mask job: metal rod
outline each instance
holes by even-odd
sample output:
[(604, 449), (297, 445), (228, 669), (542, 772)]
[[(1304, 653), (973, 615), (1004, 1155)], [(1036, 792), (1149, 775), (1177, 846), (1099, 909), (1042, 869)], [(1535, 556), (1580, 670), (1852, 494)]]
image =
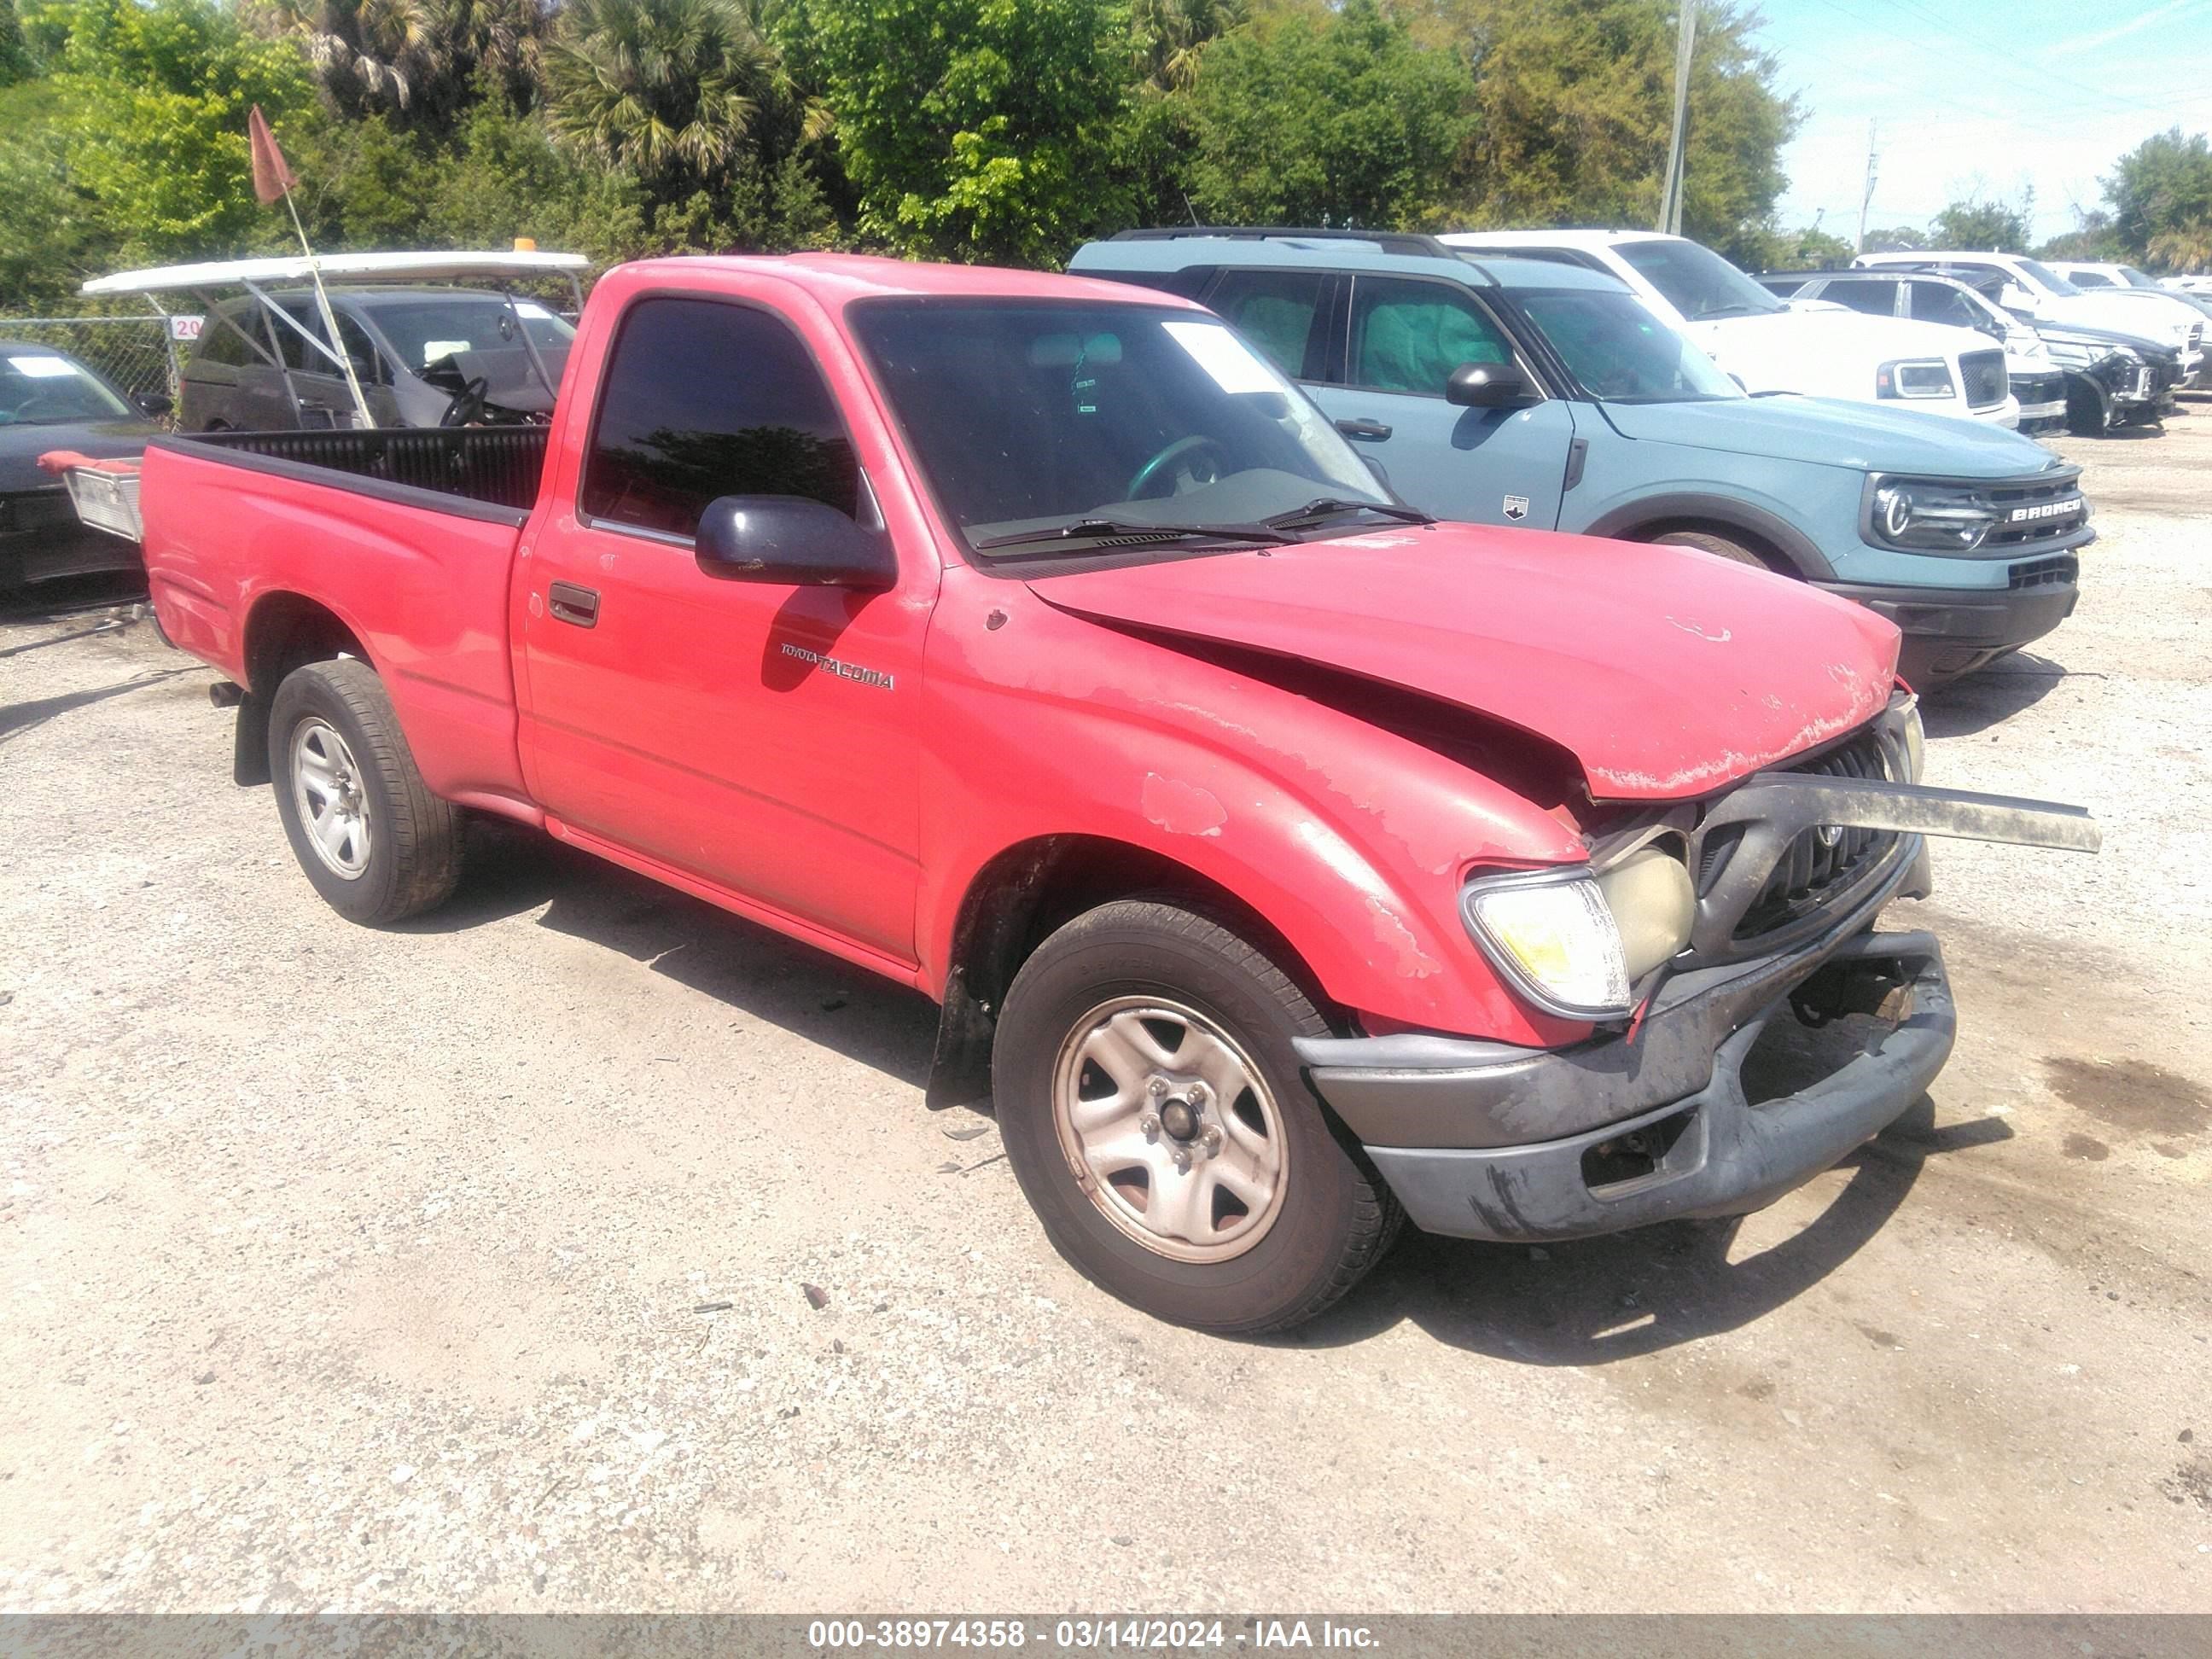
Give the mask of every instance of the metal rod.
[[(308, 265), (323, 322), (333, 348), (340, 342), (337, 321), (320, 275), (319, 264), (308, 242), (288, 185), (283, 192)], [(354, 371), (349, 354), (336, 353), (360, 419), (362, 429), (374, 429), (375, 422)], [(277, 171), (281, 179), (284, 173), (280, 158)]]
[(549, 374), (538, 349), (532, 337), (511, 289), (502, 283), (500, 291), (514, 321), (528, 358), (549, 398), (549, 419), (550, 400), (557, 400), (558, 390)]

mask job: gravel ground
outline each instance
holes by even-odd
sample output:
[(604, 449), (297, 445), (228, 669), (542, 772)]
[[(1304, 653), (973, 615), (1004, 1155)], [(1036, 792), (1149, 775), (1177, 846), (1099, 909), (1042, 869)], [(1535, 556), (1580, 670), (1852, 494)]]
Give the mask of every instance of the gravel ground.
[(286, 852), (268, 792), (228, 785), (229, 716), (210, 709), (206, 672), (126, 620), (26, 618), (0, 631), (0, 1609), (2212, 1609), (2212, 1046), (2201, 988), (2212, 971), (2212, 897), (2203, 875), (2212, 708), (2202, 506), (2212, 487), (2212, 409), (2153, 437), (2070, 444), (2104, 508), (2081, 610), (2050, 641), (1931, 702), (1935, 780), (2089, 803), (2106, 827), (2101, 858), (1944, 843), (1936, 898), (1894, 915), (1943, 933), (1963, 1012), (1960, 1048), (1927, 1106), (1844, 1166), (1758, 1217), (1534, 1251), (1413, 1237), (1347, 1306), (1290, 1340), (1240, 1345), (1160, 1327), (1103, 1297), (1054, 1257), (1018, 1196), (987, 1117), (922, 1107), (933, 1013), (922, 1000), (544, 841), (497, 830), (451, 911), (395, 933), (349, 927), (318, 902)]

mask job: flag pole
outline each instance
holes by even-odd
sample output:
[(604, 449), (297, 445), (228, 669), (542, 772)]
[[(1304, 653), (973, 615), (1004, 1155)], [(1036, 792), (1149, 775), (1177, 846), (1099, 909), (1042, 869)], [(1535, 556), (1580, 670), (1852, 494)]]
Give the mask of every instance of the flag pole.
[(289, 186), (283, 192), (309, 268), (327, 339), (341, 366), (363, 429), (374, 428), (375, 423), (357, 378), (350, 352), (344, 347), (319, 270), (319, 263), (312, 252)]
[(373, 428), (375, 423), (356, 374), (350, 352), (345, 349), (319, 269), (319, 263), (310, 245), (292, 195), (294, 179), (258, 103), (251, 108), (248, 121), (248, 138), (255, 194), (265, 206), (283, 196), (307, 264), (325, 333), (325, 344), (343, 371), (362, 428)]

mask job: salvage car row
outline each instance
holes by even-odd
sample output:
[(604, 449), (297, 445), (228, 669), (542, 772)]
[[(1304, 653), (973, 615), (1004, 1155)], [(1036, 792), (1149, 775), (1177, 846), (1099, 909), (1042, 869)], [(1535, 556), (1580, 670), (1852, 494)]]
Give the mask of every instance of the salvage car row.
[[(1788, 303), (1693, 241), (1656, 234), (1587, 231), (1491, 233), (1449, 236), (1201, 229), (1127, 234), (1079, 251), (1073, 269), (1198, 293), (1343, 422), (1342, 429), (1409, 503), (1443, 517), (1690, 545), (1816, 583), (1871, 605), (1904, 629), (1907, 678), (1923, 685), (1972, 671), (2051, 631), (2074, 607), (2090, 513), (2070, 471), (2007, 429), (2046, 430), (2063, 419), (2101, 428), (2158, 416), (2198, 362), (2194, 336), (2167, 346), (2069, 321), (2029, 324), (1985, 299), (1960, 274), (1820, 273), (1796, 283)], [(214, 301), (182, 381), (181, 429), (207, 432), (541, 423), (547, 419), (574, 330), (543, 307), (504, 293), (423, 285), (422, 275), (574, 275), (580, 259), (531, 253), (339, 256), (347, 275), (393, 279), (332, 289), (333, 345), (297, 261), (171, 268), (100, 279), (88, 289), (208, 292), (230, 278), (249, 286), (248, 299)], [(2194, 303), (2164, 291), (2079, 303), (2118, 314)], [(1447, 384), (1462, 365), (1486, 368), (1476, 408)], [(1267, 283), (1219, 274), (1238, 264), (1273, 270)], [(1391, 268), (1410, 286), (1392, 299)], [(1243, 247), (1224, 263), (1215, 243)]]

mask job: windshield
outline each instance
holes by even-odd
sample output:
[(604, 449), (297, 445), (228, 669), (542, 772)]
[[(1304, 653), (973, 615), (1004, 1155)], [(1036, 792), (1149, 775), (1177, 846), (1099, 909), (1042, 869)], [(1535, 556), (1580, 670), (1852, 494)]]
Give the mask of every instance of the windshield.
[[(362, 308), (388, 340), (405, 368), (417, 374), (457, 352), (520, 349), (513, 316), (504, 301), (489, 295), (376, 303)], [(539, 350), (565, 349), (574, 337), (574, 330), (541, 304), (518, 298), (514, 307)]]
[(1628, 241), (1616, 245), (1619, 255), (1665, 297), (1686, 320), (1696, 321), (1726, 317), (1766, 313), (1787, 309), (1784, 302), (1722, 258), (1700, 245), (1687, 240), (1656, 239)]
[(2064, 295), (2075, 295), (2081, 292), (2075, 285), (2050, 268), (2032, 258), (2020, 258), (2015, 262), (2017, 268), (2055, 294)]
[(76, 363), (56, 353), (33, 350), (0, 354), (0, 425), (52, 424), (133, 417), (131, 408)]
[(2161, 287), (2157, 282), (2138, 269), (2122, 265), (2118, 269), (2127, 285), (2137, 288), (2156, 289)]
[(1392, 508), (1376, 479), (1317, 409), (1224, 324), (1203, 313), (1136, 304), (947, 298), (865, 301), (848, 316), (941, 505), (975, 548), (997, 540), (1004, 551), (1087, 550), (1111, 532), (1106, 526), (1255, 526), (1326, 500), (1346, 504), (1347, 515), (1331, 528), (1361, 529), (1364, 507)]
[(1585, 389), (1599, 400), (1620, 403), (1663, 403), (1739, 398), (1744, 394), (1698, 348), (1668, 325), (1632, 295), (1617, 291), (1576, 289), (1515, 292), (1515, 298)]

